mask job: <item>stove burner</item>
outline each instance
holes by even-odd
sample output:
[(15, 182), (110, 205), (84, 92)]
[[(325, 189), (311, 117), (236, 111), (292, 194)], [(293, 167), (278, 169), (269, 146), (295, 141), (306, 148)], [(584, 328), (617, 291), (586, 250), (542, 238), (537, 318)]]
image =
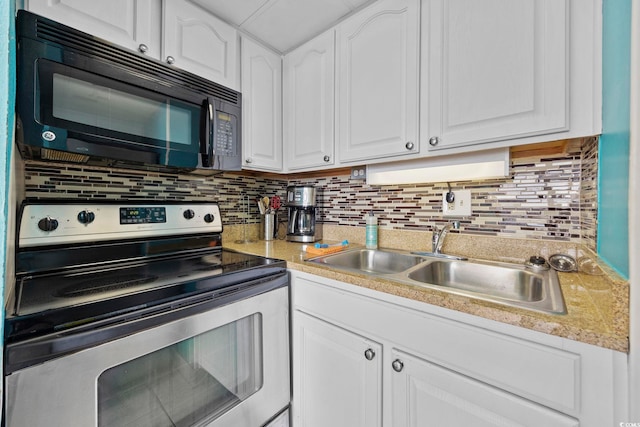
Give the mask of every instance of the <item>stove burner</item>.
[(100, 278), (96, 278), (68, 286), (57, 291), (53, 296), (66, 298), (82, 296), (121, 289), (138, 285), (150, 283), (156, 280), (158, 276), (147, 276), (139, 274), (128, 274), (130, 275), (110, 276)]

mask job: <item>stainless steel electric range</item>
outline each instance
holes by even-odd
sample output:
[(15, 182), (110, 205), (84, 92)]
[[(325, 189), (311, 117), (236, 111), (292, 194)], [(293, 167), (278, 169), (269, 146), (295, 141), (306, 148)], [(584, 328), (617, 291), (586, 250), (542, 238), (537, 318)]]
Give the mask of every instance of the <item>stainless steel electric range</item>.
[(5, 423), (13, 427), (47, 425), (122, 426), (240, 426), (287, 425), (290, 394), (289, 363), (289, 299), (288, 278), (284, 262), (225, 250), (222, 244), (223, 225), (217, 203), (165, 203), (145, 202), (125, 203), (67, 202), (26, 202), (21, 208), (17, 245), (15, 299), (6, 307), (5, 334)]

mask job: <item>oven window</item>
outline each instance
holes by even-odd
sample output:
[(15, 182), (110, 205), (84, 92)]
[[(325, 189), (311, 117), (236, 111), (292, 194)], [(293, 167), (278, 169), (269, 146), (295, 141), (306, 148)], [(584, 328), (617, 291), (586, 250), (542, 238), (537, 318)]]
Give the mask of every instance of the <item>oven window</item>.
[(262, 320), (260, 314), (254, 314), (112, 368), (102, 373), (98, 379), (98, 426), (190, 426), (205, 420), (211, 421), (249, 397), (262, 387)]

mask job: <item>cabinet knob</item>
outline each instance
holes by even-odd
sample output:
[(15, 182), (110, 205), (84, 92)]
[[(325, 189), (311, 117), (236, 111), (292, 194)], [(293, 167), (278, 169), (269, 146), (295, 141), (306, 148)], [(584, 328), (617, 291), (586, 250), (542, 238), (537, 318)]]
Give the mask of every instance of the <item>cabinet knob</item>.
[(375, 352), (370, 348), (366, 350), (365, 349), (364, 355), (367, 360), (372, 360), (375, 356)]
[(244, 161), (248, 164), (252, 163), (252, 159), (250, 158), (248, 158)]
[(392, 362), (392, 368), (397, 372), (401, 372), (403, 369), (404, 365), (402, 361), (398, 359), (397, 359)]
[(414, 143), (410, 141), (406, 143), (405, 146), (407, 150), (413, 150), (414, 148)]
[(175, 62), (175, 58), (171, 56), (167, 56), (166, 61), (169, 64), (173, 64)]
[(325, 163), (326, 162), (329, 162), (330, 160), (330, 156), (326, 155), (325, 155), (323, 159)]
[(437, 137), (432, 137), (429, 139), (429, 143), (430, 145), (435, 147), (439, 142), (439, 138)]
[(148, 46), (145, 44), (140, 44), (138, 48), (139, 52), (143, 53), (143, 54), (147, 52), (148, 50)]

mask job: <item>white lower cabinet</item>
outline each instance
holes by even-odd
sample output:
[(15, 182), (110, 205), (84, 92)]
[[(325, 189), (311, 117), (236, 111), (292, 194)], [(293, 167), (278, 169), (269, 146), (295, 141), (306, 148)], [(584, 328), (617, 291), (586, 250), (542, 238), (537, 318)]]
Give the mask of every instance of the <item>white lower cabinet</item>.
[(300, 344), (294, 349), (294, 357), (297, 361), (296, 368), (298, 375), (294, 376), (295, 388), (300, 391), (296, 415), (297, 421), (294, 425), (302, 425), (308, 427), (344, 426), (355, 427), (366, 427), (381, 426), (382, 353), (380, 344), (336, 326), (300, 312), (294, 312), (294, 340)]
[(625, 383), (615, 379), (626, 378), (626, 354), (493, 321), (297, 271), (292, 271), (293, 317), (293, 419), (295, 427), (328, 426), (440, 427), (497, 426), (566, 427), (572, 426), (593, 427), (615, 425), (625, 418), (624, 410), (615, 396), (624, 396)]
[(578, 420), (468, 377), (459, 373), (393, 348), (391, 365), (395, 372), (391, 376), (393, 426), (417, 427), (432, 426), (517, 426), (574, 427), (579, 426)]

